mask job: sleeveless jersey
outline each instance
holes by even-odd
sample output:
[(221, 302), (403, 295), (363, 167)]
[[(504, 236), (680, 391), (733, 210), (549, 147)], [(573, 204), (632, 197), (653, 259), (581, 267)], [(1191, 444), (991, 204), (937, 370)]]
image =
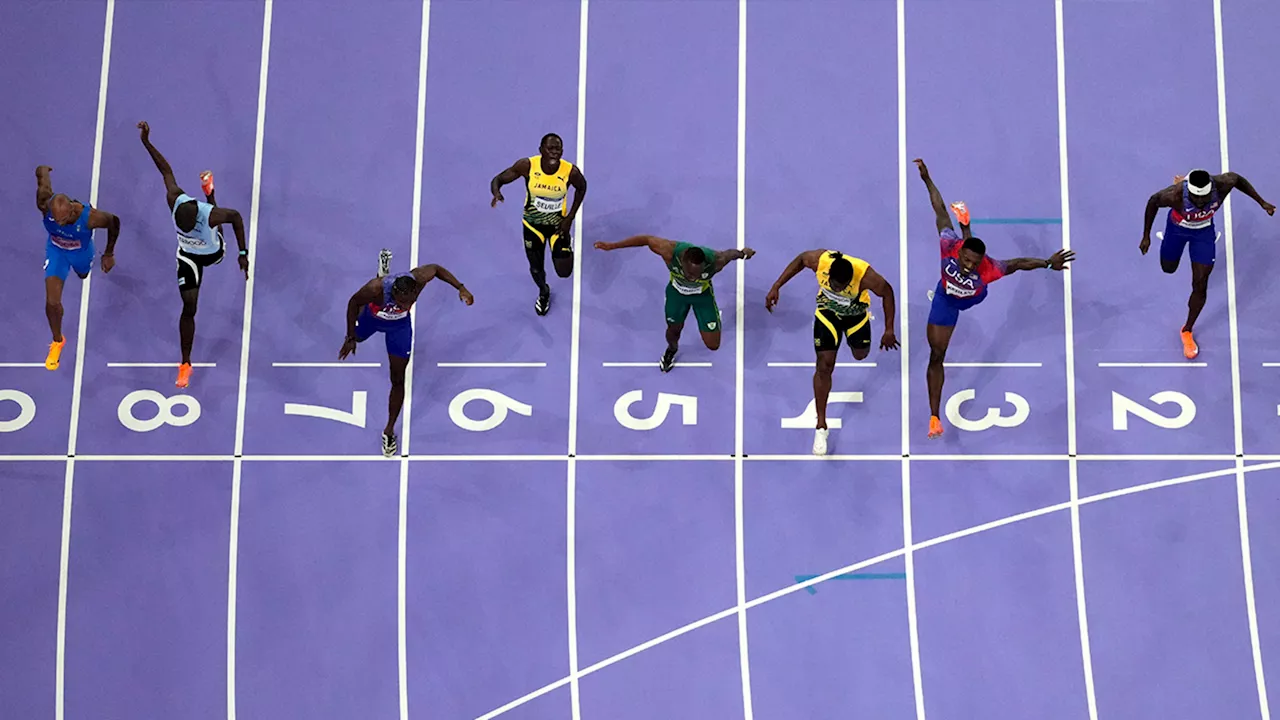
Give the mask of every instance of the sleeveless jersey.
[(992, 259), (989, 255), (985, 255), (974, 271), (965, 273), (958, 262), (964, 240), (950, 228), (944, 228), (940, 235), (941, 265), (940, 289), (948, 296), (960, 300), (980, 300), (986, 297), (988, 285), (1005, 276), (1007, 272), (1006, 262)]
[(530, 157), (530, 172), (526, 182), (526, 199), (524, 207), (524, 221), (535, 226), (550, 226), (557, 225), (567, 213), (566, 199), (569, 187), (568, 180), (573, 165), (561, 158), (557, 171), (553, 174), (543, 173), (540, 155)]
[(869, 266), (864, 260), (850, 256), (842, 256), (853, 265), (853, 276), (849, 284), (843, 291), (837, 292), (831, 289), (829, 274), (832, 263), (843, 255), (839, 252), (828, 250), (820, 257), (816, 273), (819, 290), (816, 299), (818, 307), (842, 317), (858, 316), (866, 313), (870, 300), (869, 291), (861, 288), (861, 282)]
[(409, 308), (399, 306), (392, 297), (392, 285), (397, 278), (404, 276), (411, 275), (411, 273), (401, 273), (394, 275), (390, 275), (382, 277), (382, 286), (383, 294), (381, 303), (369, 303), (368, 308), (372, 315), (382, 320), (393, 321), (406, 319), (409, 314)]
[(60, 225), (49, 212), (45, 213), (43, 220), (49, 242), (63, 250), (78, 250), (90, 243), (93, 238), (93, 229), (89, 227), (89, 219), (91, 208), (88, 204), (84, 204), (82, 211), (74, 223), (67, 226)]
[(714, 267), (716, 252), (708, 247), (700, 247), (706, 259), (706, 264), (699, 278), (695, 280), (685, 279), (680, 261), (681, 256), (689, 249), (696, 246), (689, 243), (677, 242), (671, 260), (668, 265), (670, 276), (670, 283), (679, 294), (686, 295), (698, 295), (710, 292), (712, 287), (711, 279), (717, 272)]
[(1214, 216), (1221, 206), (1221, 201), (1215, 184), (1212, 188), (1208, 205), (1203, 208), (1196, 207), (1191, 201), (1187, 181), (1182, 182), (1182, 208), (1170, 208), (1169, 215), (1173, 222), (1186, 229), (1203, 229), (1212, 225)]
[[(205, 202), (197, 201), (197, 216), (195, 225), (191, 231), (185, 232), (177, 228), (176, 219), (174, 221), (180, 250), (196, 255), (204, 255), (216, 253), (222, 247), (214, 227), (209, 224), (209, 218), (213, 208), (211, 204)], [(171, 220), (175, 217), (178, 206), (196, 199), (183, 193), (175, 201), (171, 216)]]

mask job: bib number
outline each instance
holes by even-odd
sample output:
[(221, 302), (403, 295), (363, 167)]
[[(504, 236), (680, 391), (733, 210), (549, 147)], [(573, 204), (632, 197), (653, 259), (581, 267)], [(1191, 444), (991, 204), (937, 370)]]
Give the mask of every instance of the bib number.
[(554, 199), (538, 197), (534, 197), (533, 200), (534, 207), (537, 211), (546, 213), (561, 212), (563, 208), (564, 203), (563, 199)]

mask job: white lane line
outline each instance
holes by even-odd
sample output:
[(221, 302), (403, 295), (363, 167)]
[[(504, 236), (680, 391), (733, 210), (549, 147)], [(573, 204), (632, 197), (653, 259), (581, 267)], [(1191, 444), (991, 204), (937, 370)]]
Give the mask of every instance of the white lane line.
[[(1270, 714), (1255, 596), (1243, 456), (1244, 452), (1238, 323), (1234, 253), (1233, 220), (1231, 197), (1227, 196), (1222, 207), (1227, 267), (1227, 292), (1231, 356), (1232, 404), (1237, 475), (1236, 480), (1237, 505), (1245, 597), (1256, 684), (1262, 719), (1269, 720)], [(1214, 0), (1213, 5), (1218, 121), (1222, 173), (1230, 170), (1223, 28), (1221, 0)]]
[[(601, 366), (619, 368), (625, 367), (629, 368), (648, 367), (654, 368), (659, 367), (659, 362), (603, 362)], [(707, 368), (712, 367), (712, 363), (708, 362), (676, 362), (673, 367), (692, 367)]]
[[(110, 368), (175, 368), (179, 367), (179, 363), (175, 362), (109, 362), (105, 364)], [(216, 367), (216, 363), (191, 363), (193, 368), (211, 368)]]
[(236, 720), (236, 654), (237, 612), (238, 545), (242, 476), (242, 461), (246, 406), (253, 304), (253, 294), (258, 272), (256, 258), (259, 223), (261, 181), (273, 4), (273, 0), (264, 0), (264, 10), (261, 43), (259, 83), (255, 129), (254, 163), (251, 190), (247, 254), (251, 268), (246, 284), (242, 324), (241, 349), (238, 388), (230, 515), (226, 645), (226, 703), (228, 720)]
[[(814, 361), (806, 362), (768, 362), (767, 367), (792, 368), (812, 368), (816, 366)], [(876, 362), (837, 362), (834, 366), (838, 368), (853, 367), (859, 367), (872, 368), (876, 367)]]
[[(910, 370), (910, 332), (907, 311), (899, 314), (902, 331), (900, 335), (901, 421), (901, 472), (902, 512), (906, 595), (911, 664), (915, 707), (917, 720), (925, 720), (925, 705), (922, 675), (913, 552), (910, 550), (913, 540), (911, 496), (910, 435), (908, 431), (910, 412), (910, 383), (913, 376)], [(899, 247), (900, 280), (899, 297), (908, 297), (909, 242), (907, 184), (908, 172), (907, 137), (907, 109), (905, 0), (897, 0), (896, 9), (897, 99)]]
[[(744, 488), (744, 356), (745, 334), (745, 262), (738, 262), (736, 267), (735, 398), (735, 424), (734, 498), (737, 617), (740, 661), (740, 675), (744, 720), (754, 719), (749, 653), (748, 626), (746, 611)], [(747, 0), (738, 0), (738, 36), (736, 186), (736, 248), (745, 249), (746, 128), (747, 60)]]
[[(1067, 398), (1067, 416), (1069, 489), (1072, 506), (1070, 511), (1074, 582), (1076, 594), (1078, 627), (1082, 654), (1082, 669), (1090, 720), (1098, 720), (1084, 579), (1082, 540), (1079, 506), (1076, 397), (1074, 342), (1073, 291), (1071, 272), (1063, 272), (1064, 296), (1064, 316)], [(1055, 23), (1060, 181), (1063, 249), (1071, 249), (1071, 232), (1070, 187), (1065, 69), (1066, 58), (1063, 1), (1055, 0)]]
[(438, 362), (436, 365), (441, 368), (542, 368), (547, 367), (547, 363), (543, 362)]
[[(407, 663), (407, 532), (409, 478), (409, 465), (408, 458), (411, 433), (414, 363), (410, 362), (405, 372), (405, 390), (402, 408), (402, 429), (399, 448), (401, 455), (399, 478), (397, 555), (397, 593), (398, 693), (400, 720), (409, 720), (409, 677)], [(429, 46), (430, 0), (422, 0), (420, 22), (420, 45), (417, 96), (413, 191), (411, 210), (410, 269), (419, 265), (423, 165), (425, 134), (425, 111)], [(411, 309), (410, 323), (416, 324), (417, 303)], [(411, 340), (411, 358), (416, 341), (416, 334)]]
[(1124, 368), (1203, 368), (1208, 366), (1208, 362), (1099, 362), (1097, 367)]
[(43, 363), (0, 363), (0, 368), (43, 368), (45, 367)]
[(944, 367), (959, 368), (1038, 368), (1042, 367), (1042, 363), (1036, 362), (944, 362)]
[(1274, 368), (1280, 368), (1280, 362), (1265, 362), (1261, 364), (1263, 367)]
[(280, 368), (374, 368), (381, 367), (381, 363), (377, 362), (340, 362), (273, 362), (271, 367)]
[[(579, 671), (576, 588), (576, 461), (578, 425), (578, 406), (580, 354), (582, 250), (574, 253), (570, 356), (570, 381), (568, 403), (568, 458), (566, 474), (566, 601), (568, 658), (570, 677), (571, 720), (581, 720), (579, 687), (576, 678)], [(581, 0), (580, 6), (576, 133), (577, 165), (585, 173), (585, 134), (589, 14), (589, 0)], [(580, 208), (576, 221), (580, 248), (588, 247), (583, 239), (583, 214)]]
[[(78, 323), (78, 332), (72, 394), (62, 516), (56, 639), (55, 678), (55, 720), (65, 720), (65, 669), (66, 615), (75, 463), (80, 409), (92, 274), (82, 281)], [(101, 163), (114, 22), (115, 0), (107, 0), (100, 71), (100, 77), (89, 200), (90, 206), (97, 206), (101, 174)]]

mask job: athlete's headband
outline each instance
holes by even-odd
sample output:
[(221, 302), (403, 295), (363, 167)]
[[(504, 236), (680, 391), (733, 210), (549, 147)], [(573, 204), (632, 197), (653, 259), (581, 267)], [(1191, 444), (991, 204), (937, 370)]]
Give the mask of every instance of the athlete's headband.
[(1202, 186), (1197, 187), (1191, 183), (1190, 178), (1192, 174), (1199, 172), (1204, 172), (1208, 174), (1204, 169), (1195, 169), (1188, 173), (1187, 178), (1187, 184), (1189, 193), (1193, 195), (1200, 196), (1209, 195), (1212, 189), (1212, 178), (1211, 174), (1209, 182)]

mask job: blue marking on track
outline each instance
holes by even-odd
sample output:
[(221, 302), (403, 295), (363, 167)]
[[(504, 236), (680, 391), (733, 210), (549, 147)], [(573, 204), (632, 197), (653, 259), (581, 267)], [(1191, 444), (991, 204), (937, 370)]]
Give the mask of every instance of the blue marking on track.
[(1058, 225), (1062, 224), (1062, 218), (971, 218), (971, 225), (984, 224), (1017, 225)]
[[(830, 579), (833, 580), (906, 580), (906, 573), (846, 573)], [(794, 576), (797, 583), (801, 583), (819, 577), (819, 575), (798, 575)], [(811, 586), (804, 589), (810, 594), (816, 594), (816, 586)]]

